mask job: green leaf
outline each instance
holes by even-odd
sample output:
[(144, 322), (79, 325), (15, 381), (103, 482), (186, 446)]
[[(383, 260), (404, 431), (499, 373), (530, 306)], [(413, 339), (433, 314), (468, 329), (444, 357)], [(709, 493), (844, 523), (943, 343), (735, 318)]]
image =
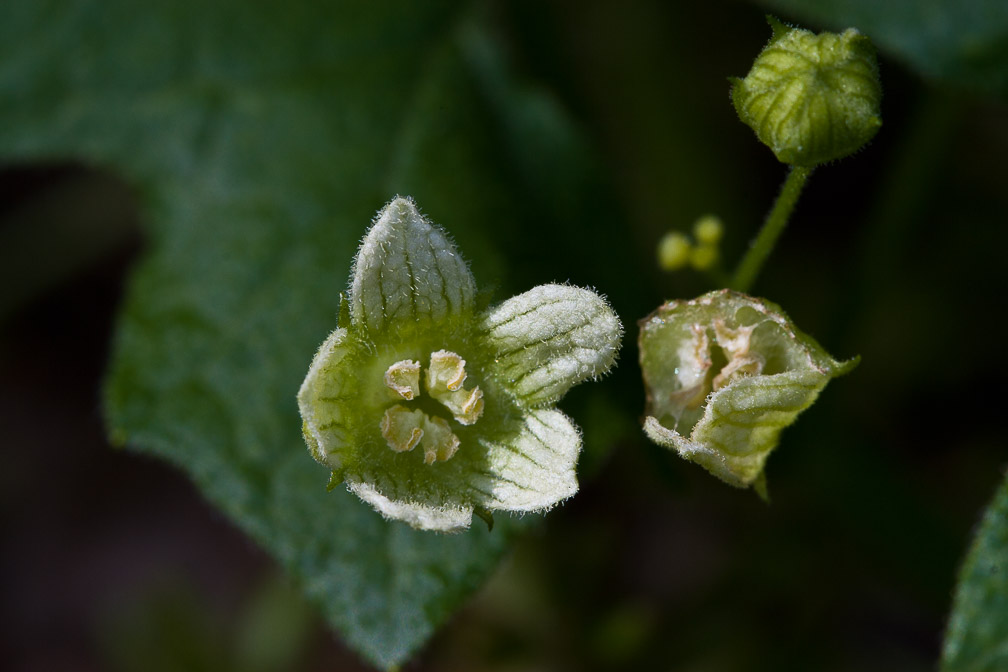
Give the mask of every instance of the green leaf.
[[(316, 349), (335, 323), (354, 251), (374, 212), (395, 193), (410, 194), (429, 205), (471, 259), (475, 275), (508, 282), (507, 268), (496, 255), (494, 234), (530, 218), (519, 175), (541, 129), (568, 123), (552, 99), (516, 79), (482, 18), (451, 2), (216, 3), (108, 1), (97, 7), (91, 2), (22, 2), (5, 7), (0, 16), (0, 97), (13, 103), (0, 106), (0, 157), (5, 161), (75, 159), (110, 168), (139, 192), (149, 233), (149, 251), (132, 278), (121, 316), (106, 391), (107, 416), (112, 436), (136, 450), (161, 456), (186, 470), (209, 498), (294, 573), (347, 642), (371, 662), (386, 668), (406, 659), (493, 570), (516, 525), (500, 519), (492, 534), (480, 527), (450, 538), (391, 524), (342, 488), (326, 493), (328, 470), (312, 461), (301, 437), (295, 394)], [(584, 148), (574, 142), (550, 156), (563, 163)], [(556, 225), (576, 228), (561, 212)]]
[(995, 672), (1008, 669), (1008, 477), (1006, 477), (987, 510), (961, 571), (943, 647), (941, 671), (946, 672)]
[(887, 52), (904, 62), (923, 76), (1002, 97), (1008, 96), (1008, 4), (1000, 0), (934, 0), (925, 2), (913, 0), (762, 0), (761, 4), (801, 22), (837, 30), (854, 27), (869, 37), (881, 51)]

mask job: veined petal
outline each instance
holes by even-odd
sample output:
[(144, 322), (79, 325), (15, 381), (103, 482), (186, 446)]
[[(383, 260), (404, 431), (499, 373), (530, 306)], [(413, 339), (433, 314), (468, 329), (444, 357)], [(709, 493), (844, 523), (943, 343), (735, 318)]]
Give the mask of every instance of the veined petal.
[(472, 476), (471, 486), (485, 497), (484, 508), (527, 512), (545, 510), (577, 493), (578, 485), (575, 469), (581, 445), (580, 433), (567, 416), (553, 408), (532, 411), (525, 416), (522, 430), (511, 440), (507, 442), (480, 441), (487, 449), (487, 473)]
[(385, 206), (366, 235), (355, 259), (350, 294), (351, 321), (358, 327), (373, 333), (382, 331), (396, 324), (412, 324), (426, 320), (437, 322), (472, 309), (475, 292), (475, 283), (467, 265), (442, 230), (428, 222), (420, 213), (411, 199), (398, 197)]
[(746, 487), (756, 481), (783, 428), (793, 423), (797, 416), (812, 404), (830, 378), (816, 371), (794, 370), (773, 375), (744, 377), (711, 395), (703, 415), (688, 437), (660, 424), (654, 416), (647, 416), (643, 431), (656, 443), (675, 450), (684, 458), (700, 465), (722, 480), (737, 487)]
[(541, 406), (556, 401), (572, 386), (582, 381), (605, 373), (614, 363), (622, 335), (622, 328), (618, 318), (603, 298), (589, 290), (570, 286), (552, 284), (539, 286), (512, 298), (492, 309), (483, 317), (482, 326), (486, 341), (498, 361), (494, 371), (500, 382), (525, 406)]
[(402, 521), (418, 529), (445, 532), (456, 532), (469, 527), (472, 519), (473, 506), (461, 504), (440, 507), (418, 501), (402, 500), (393, 500), (381, 492), (371, 483), (348, 481), (347, 485), (350, 490), (373, 507), (386, 519)]
[(336, 449), (350, 440), (350, 423), (354, 420), (350, 405), (357, 394), (355, 371), (353, 365), (355, 344), (346, 329), (339, 328), (332, 332), (317, 352), (297, 396), (300, 411), (303, 421), (303, 432), (310, 451), (314, 459), (334, 470), (340, 468), (340, 461)]

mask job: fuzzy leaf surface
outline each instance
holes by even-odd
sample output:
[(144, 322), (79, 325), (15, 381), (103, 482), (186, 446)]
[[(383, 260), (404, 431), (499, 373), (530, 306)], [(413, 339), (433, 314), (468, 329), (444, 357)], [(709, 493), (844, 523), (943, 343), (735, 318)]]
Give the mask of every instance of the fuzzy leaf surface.
[(991, 672), (1008, 669), (1008, 478), (1005, 478), (985, 513), (978, 531), (961, 570), (943, 648), (941, 671), (946, 672)]
[[(301, 437), (295, 394), (315, 351), (333, 327), (355, 249), (375, 211), (397, 192), (431, 203), (473, 261), (478, 276), (507, 278), (488, 233), (528, 218), (515, 180), (537, 128), (566, 128), (567, 119), (552, 99), (515, 77), (477, 12), (459, 3), (213, 3), (111, 0), (100, 5), (83, 1), (14, 3), (0, 10), (0, 122), (0, 161), (76, 160), (107, 168), (122, 177), (138, 192), (148, 233), (147, 255), (135, 270), (122, 309), (106, 390), (106, 413), (113, 438), (135, 450), (163, 457), (187, 472), (211, 501), (291, 571), (349, 645), (377, 666), (390, 667), (407, 659), (491, 572), (508, 545), (508, 520), (451, 537), (421, 533), (386, 521), (342, 488), (326, 493), (327, 470), (311, 461)], [(562, 166), (572, 154), (557, 151), (551, 157)]]

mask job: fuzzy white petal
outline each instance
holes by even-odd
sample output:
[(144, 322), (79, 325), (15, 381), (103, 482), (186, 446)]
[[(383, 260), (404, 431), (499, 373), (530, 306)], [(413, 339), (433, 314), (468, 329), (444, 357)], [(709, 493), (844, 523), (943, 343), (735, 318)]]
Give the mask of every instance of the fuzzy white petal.
[(622, 334), (622, 327), (616, 314), (603, 298), (589, 290), (565, 285), (550, 284), (539, 286), (506, 301), (488, 312), (481, 321), (487, 343), (496, 356), (496, 373), (500, 382), (513, 393), (518, 400), (528, 406), (539, 406), (555, 402), (573, 385), (606, 372), (615, 361)]
[(555, 409), (538, 409), (527, 414), (520, 432), (507, 442), (482, 441), (488, 452), (487, 460), (488, 473), (473, 476), (472, 486), (485, 494), (484, 507), (491, 510), (502, 509), (521, 512), (546, 510), (577, 493), (576, 465), (581, 445), (580, 433), (567, 416)]
[(394, 500), (384, 495), (373, 484), (353, 481), (347, 483), (348, 488), (387, 519), (402, 521), (418, 529), (443, 532), (455, 532), (470, 527), (474, 507), (460, 504), (438, 507), (416, 501)]
[(340, 461), (336, 448), (350, 441), (352, 416), (350, 408), (356, 392), (352, 364), (355, 344), (350, 337), (346, 329), (339, 328), (332, 332), (318, 350), (297, 396), (299, 408), (303, 421), (303, 432), (313, 458), (335, 470), (340, 467)]
[(436, 323), (471, 310), (475, 293), (475, 283), (467, 265), (443, 231), (426, 220), (411, 199), (398, 197), (385, 206), (366, 235), (356, 257), (352, 276), (350, 310), (352, 322), (360, 328), (373, 333), (392, 327), (428, 319)]

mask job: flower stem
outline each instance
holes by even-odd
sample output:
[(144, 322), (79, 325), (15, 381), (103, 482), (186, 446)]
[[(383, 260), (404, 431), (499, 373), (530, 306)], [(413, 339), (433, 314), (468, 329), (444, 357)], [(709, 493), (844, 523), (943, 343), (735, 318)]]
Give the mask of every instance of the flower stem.
[(803, 188), (812, 171), (812, 167), (792, 166), (771, 211), (757, 237), (737, 267), (730, 287), (741, 292), (748, 292), (773, 248), (779, 236), (783, 232), (796, 205)]

